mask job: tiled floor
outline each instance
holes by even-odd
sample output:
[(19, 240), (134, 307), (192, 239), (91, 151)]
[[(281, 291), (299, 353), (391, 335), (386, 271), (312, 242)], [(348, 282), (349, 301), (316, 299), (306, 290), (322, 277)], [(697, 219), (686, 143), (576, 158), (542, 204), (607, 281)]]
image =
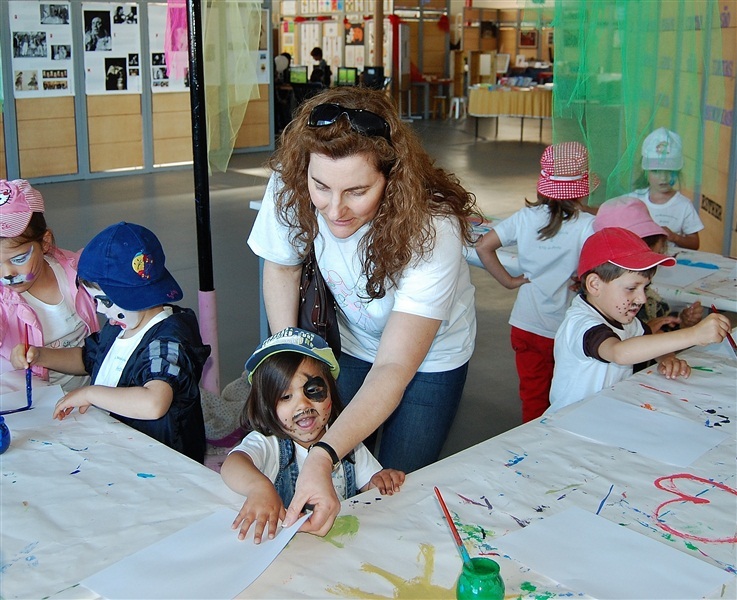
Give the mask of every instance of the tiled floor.
[[(38, 185), (46, 201), (48, 221), (61, 248), (78, 249), (106, 225), (122, 220), (140, 223), (152, 229), (160, 238), (167, 255), (167, 265), (186, 293), (182, 304), (196, 308), (199, 277), (193, 179), (191, 168), (157, 173)], [(221, 386), (239, 377), (244, 361), (259, 342), (258, 298), (258, 262), (245, 243), (255, 215), (248, 202), (260, 199), (269, 174), (263, 167), (267, 154), (255, 153), (234, 155), (229, 172), (212, 174), (210, 181), (210, 205), (214, 280), (217, 298)], [(525, 197), (534, 198), (540, 154), (551, 141), (550, 121), (544, 121), (541, 142), (537, 125), (526, 123), (524, 143), (519, 142), (519, 119), (501, 118), (498, 139), (493, 139), (493, 120), (481, 120), (478, 139), (474, 139), (474, 121), (469, 120), (417, 121), (413, 125), (438, 165), (456, 173), (464, 185), (475, 193), (483, 213), (505, 217), (523, 206)], [(501, 287), (483, 270), (472, 267), (472, 278), (477, 290), (478, 329), (476, 350), (472, 359), (462, 403), (442, 455), (446, 456), (521, 424), (516, 374), (507, 321), (515, 294)]]

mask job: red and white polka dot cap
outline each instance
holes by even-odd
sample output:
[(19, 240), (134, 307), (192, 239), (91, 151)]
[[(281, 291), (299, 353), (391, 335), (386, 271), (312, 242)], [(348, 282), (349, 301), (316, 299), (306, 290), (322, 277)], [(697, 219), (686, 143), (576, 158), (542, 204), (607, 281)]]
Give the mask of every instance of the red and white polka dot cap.
[(599, 179), (594, 173), (589, 173), (587, 148), (579, 142), (563, 142), (546, 147), (541, 158), (541, 171), (538, 183), (537, 189), (540, 194), (550, 199), (563, 200), (583, 198), (588, 196), (599, 186)]

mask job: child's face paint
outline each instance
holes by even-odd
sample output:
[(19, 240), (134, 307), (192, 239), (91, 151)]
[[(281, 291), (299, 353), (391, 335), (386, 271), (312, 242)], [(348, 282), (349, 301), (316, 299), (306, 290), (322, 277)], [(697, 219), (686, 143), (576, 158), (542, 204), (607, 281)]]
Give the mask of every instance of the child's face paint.
[(292, 379), (289, 386), (277, 401), (276, 408), (277, 417), (284, 431), (297, 443), (304, 447), (308, 447), (321, 439), (324, 434), (331, 414), (332, 404), (328, 385), (323, 378), (320, 368), (315, 360), (307, 358), (303, 361)]
[(143, 317), (143, 313), (139, 311), (131, 311), (123, 309), (116, 305), (102, 290), (85, 286), (83, 287), (94, 301), (95, 299), (97, 312), (106, 317), (111, 325), (120, 327), (125, 330), (131, 330), (136, 328)]
[(600, 312), (613, 321), (623, 324), (631, 323), (636, 317), (637, 313), (646, 300), (645, 290), (650, 283), (649, 279), (639, 273), (627, 272), (609, 283), (601, 282), (601, 293), (594, 298), (592, 302)]
[(0, 238), (0, 284), (11, 288), (18, 293), (28, 291), (41, 275), (46, 265), (41, 245), (37, 242), (30, 242), (19, 245), (15, 244), (12, 238)]

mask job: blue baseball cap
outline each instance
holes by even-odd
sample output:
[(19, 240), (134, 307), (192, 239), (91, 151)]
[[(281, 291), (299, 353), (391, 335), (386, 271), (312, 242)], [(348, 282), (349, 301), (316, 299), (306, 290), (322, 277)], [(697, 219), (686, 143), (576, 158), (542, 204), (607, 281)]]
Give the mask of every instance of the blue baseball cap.
[(175, 302), (183, 298), (183, 292), (177, 282), (165, 267), (165, 254), (159, 241), (153, 232), (140, 225), (124, 222), (120, 222), (108, 227), (98, 234), (85, 246), (80, 257), (78, 267), (78, 277), (95, 284), (117, 305), (124, 310), (138, 311), (171, 302)]
[(261, 343), (247, 361), (244, 368), (249, 372), (248, 379), (250, 383), (254, 372), (265, 359), (280, 352), (295, 352), (311, 357), (328, 365), (334, 378), (338, 377), (340, 368), (337, 360), (331, 348), (322, 337), (317, 334), (299, 328), (289, 327), (268, 338)]

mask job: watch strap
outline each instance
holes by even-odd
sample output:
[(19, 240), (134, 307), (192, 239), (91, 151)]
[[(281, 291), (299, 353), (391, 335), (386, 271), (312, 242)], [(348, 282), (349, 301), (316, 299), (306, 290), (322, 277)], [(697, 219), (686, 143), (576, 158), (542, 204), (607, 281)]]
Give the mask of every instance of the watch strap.
[(334, 471), (340, 464), (340, 459), (338, 455), (334, 449), (327, 443), (322, 441), (318, 441), (309, 447), (309, 451), (316, 447), (321, 448), (327, 452), (332, 462), (332, 466)]

